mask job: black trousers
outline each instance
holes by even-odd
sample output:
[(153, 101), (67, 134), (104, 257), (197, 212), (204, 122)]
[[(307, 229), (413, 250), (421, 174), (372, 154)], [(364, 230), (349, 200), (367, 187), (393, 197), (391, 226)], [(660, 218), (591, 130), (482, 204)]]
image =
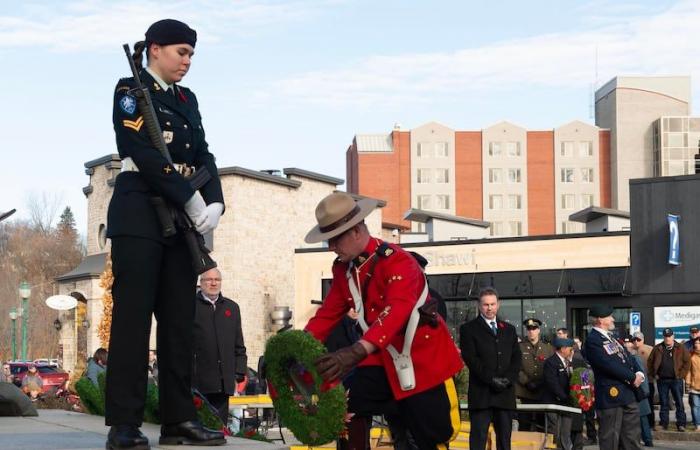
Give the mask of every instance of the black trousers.
[[(518, 412), (517, 415), (519, 424), (518, 431), (544, 431), (544, 412), (539, 412), (526, 411), (522, 412)], [(520, 402), (524, 404), (537, 404), (542, 403), (538, 400), (524, 398), (520, 398)]]
[(157, 334), (159, 403), (160, 419), (162, 424), (172, 424), (195, 419), (196, 415), (191, 392), (192, 327), (194, 318), (196, 275), (191, 266), (190, 253), (179, 234), (172, 245), (135, 237), (112, 237), (113, 305), (106, 387), (106, 425), (128, 424), (140, 426), (142, 422), (148, 375), (148, 349), (152, 313), (156, 317), (158, 324)]
[(481, 409), (469, 410), (469, 415), (471, 426), (469, 438), (469, 445), (470, 450), (485, 450), (487, 445), (489, 424), (493, 423), (496, 439), (496, 446), (497, 450), (511, 450), (512, 423), (514, 411), (495, 408)]
[(350, 383), (348, 406), (348, 412), (355, 413), (357, 417), (370, 418), (374, 415), (389, 415), (394, 426), (408, 430), (420, 450), (444, 448), (460, 428), (459, 412), (455, 389), (451, 379), (440, 385), (398, 401), (395, 400), (383, 367), (375, 366), (358, 367), (349, 382)]

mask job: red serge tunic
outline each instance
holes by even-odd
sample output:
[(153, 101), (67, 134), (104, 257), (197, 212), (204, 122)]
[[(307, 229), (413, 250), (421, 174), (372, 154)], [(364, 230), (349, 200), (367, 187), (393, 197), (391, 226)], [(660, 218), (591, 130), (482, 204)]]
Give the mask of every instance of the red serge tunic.
[[(401, 390), (391, 356), (385, 348), (391, 343), (400, 353), (403, 347), (405, 327), (424, 287), (424, 277), (420, 266), (408, 252), (393, 244), (382, 245), (382, 240), (371, 238), (363, 254), (354, 261), (359, 270), (350, 271), (362, 287), (365, 318), (369, 328), (362, 338), (379, 348), (358, 365), (363, 366), (384, 366), (395, 399), (399, 400), (432, 388), (442, 383), (460, 370), (463, 364), (457, 348), (449, 333), (447, 326), (440, 316), (438, 327), (433, 328), (426, 324), (418, 327), (411, 348), (411, 355), (415, 371), (416, 387), (408, 391)], [(323, 342), (348, 311), (355, 307), (346, 276), (348, 264), (336, 260), (333, 266), (333, 279), (331, 289), (313, 318), (308, 323), (305, 329), (317, 339)], [(368, 276), (373, 267), (373, 275)]]

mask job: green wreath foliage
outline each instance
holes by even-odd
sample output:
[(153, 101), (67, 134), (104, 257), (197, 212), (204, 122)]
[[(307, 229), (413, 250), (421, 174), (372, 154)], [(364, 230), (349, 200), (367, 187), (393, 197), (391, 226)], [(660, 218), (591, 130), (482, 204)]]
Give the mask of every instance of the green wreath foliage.
[[(91, 414), (105, 416), (105, 395), (106, 381), (105, 372), (98, 374), (98, 385), (96, 386), (91, 380), (86, 377), (81, 378), (75, 383), (75, 388), (85, 409)], [(197, 395), (193, 395), (193, 401), (197, 413), (197, 417), (204, 426), (216, 430), (221, 430), (224, 425), (219, 417), (212, 409), (211, 405)], [(147, 387), (144, 409), (144, 422), (158, 424), (160, 424), (159, 409), (159, 393), (157, 385), (149, 383)]]
[[(347, 406), (346, 394), (342, 384), (331, 386), (324, 382), (315, 369), (314, 361), (327, 351), (323, 345), (308, 333), (298, 330), (289, 330), (271, 337), (266, 344), (265, 357), (267, 378), (270, 384), (270, 395), (281, 421), (294, 435), (302, 443), (309, 446), (323, 445), (336, 439), (344, 432)], [(310, 401), (303, 399), (295, 387), (290, 375), (290, 364), (305, 368), (304, 376), (310, 376), (315, 390)]]

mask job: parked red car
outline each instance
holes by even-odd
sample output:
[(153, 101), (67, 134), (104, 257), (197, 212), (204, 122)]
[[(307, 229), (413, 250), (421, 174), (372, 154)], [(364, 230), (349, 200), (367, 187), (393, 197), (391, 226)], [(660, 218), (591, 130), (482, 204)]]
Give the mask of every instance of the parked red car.
[[(42, 392), (45, 393), (54, 392), (69, 380), (69, 374), (55, 367), (46, 365), (36, 365), (39, 374), (43, 382)], [(14, 377), (13, 383), (19, 387), (20, 387), (23, 379), (27, 372), (29, 367), (34, 363), (28, 362), (9, 362), (11, 373)]]

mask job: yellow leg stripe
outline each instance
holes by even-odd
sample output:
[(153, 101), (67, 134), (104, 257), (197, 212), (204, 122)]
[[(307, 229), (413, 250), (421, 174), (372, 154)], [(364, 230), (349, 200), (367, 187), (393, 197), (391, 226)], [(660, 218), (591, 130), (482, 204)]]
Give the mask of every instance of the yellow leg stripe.
[(447, 450), (447, 446), (444, 444), (438, 444), (437, 446), (437, 450)]
[(448, 378), (445, 382), (445, 387), (448, 397), (450, 404), (450, 418), (453, 431), (449, 441), (453, 441), (458, 435), (461, 427), (461, 423), (459, 407), (459, 402), (456, 389), (454, 382), (452, 378)]

